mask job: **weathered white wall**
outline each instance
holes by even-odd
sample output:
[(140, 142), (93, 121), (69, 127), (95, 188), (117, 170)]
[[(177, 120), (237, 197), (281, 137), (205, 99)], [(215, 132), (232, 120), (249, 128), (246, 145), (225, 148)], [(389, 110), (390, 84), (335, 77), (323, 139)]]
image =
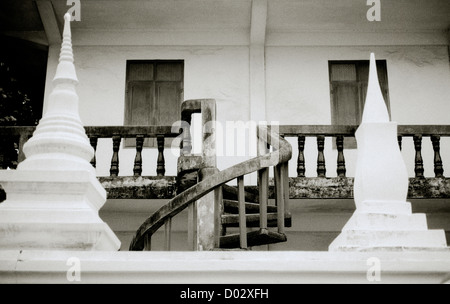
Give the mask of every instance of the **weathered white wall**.
[[(321, 35), (305, 35), (269, 32), (265, 49), (265, 101), (260, 102), (260, 107), (265, 107), (266, 119), (270, 121), (278, 121), (282, 124), (331, 124), (328, 60), (368, 60), (370, 52), (374, 52), (377, 59), (387, 59), (390, 101), (392, 119), (400, 124), (449, 124), (450, 73), (448, 57), (448, 46), (443, 42), (441, 33), (422, 35), (403, 35), (400, 41), (398, 33), (379, 35), (376, 41), (359, 34), (350, 37), (347, 33), (333, 33), (333, 37)], [(210, 46), (194, 46), (187, 35), (180, 40), (181, 46), (174, 45), (173, 41), (165, 46), (150, 45), (145, 47), (138, 36), (125, 38), (118, 34), (117, 39), (123, 39), (125, 46), (116, 41), (110, 41), (114, 32), (108, 32), (109, 41), (101, 40), (98, 32), (88, 33), (74, 31), (75, 64), (80, 82), (77, 90), (80, 97), (80, 115), (85, 125), (123, 125), (124, 113), (126, 59), (183, 59), (185, 63), (184, 99), (213, 98), (217, 100), (217, 117), (223, 129), (218, 128), (218, 140), (231, 136), (226, 129), (226, 121), (248, 121), (252, 116), (250, 112), (249, 46), (244, 44), (245, 40), (225, 39), (221, 47), (219, 39), (201, 40)], [(99, 175), (109, 175), (109, 165), (112, 154), (112, 144), (110, 140), (99, 141), (97, 171)], [(247, 156), (237, 156), (237, 146), (234, 154), (228, 156), (225, 143), (222, 156), (218, 156), (218, 166), (221, 170), (248, 158), (249, 151), (248, 144), (243, 148)], [(308, 138), (306, 144), (307, 176), (316, 176), (316, 143), (314, 138)], [(135, 153), (132, 148), (120, 151), (120, 175), (132, 175), (132, 165)], [(145, 149), (143, 153), (144, 161), (143, 175), (155, 175), (157, 149)], [(432, 146), (429, 138), (423, 138), (423, 156), (426, 176), (433, 176)], [(327, 176), (336, 176), (336, 151), (332, 149), (331, 141), (327, 138), (325, 153), (327, 164)], [(404, 138), (403, 143), (403, 154), (408, 166), (409, 175), (413, 177), (414, 152), (412, 138)], [(46, 95), (50, 90), (59, 50), (50, 48)], [(166, 149), (166, 175), (176, 175), (177, 148), (171, 153)], [(445, 174), (450, 171), (450, 160), (446, 159), (445, 151), (450, 150), (450, 140), (441, 138), (441, 148)], [(346, 150), (347, 176), (353, 176), (356, 150)], [(295, 176), (295, 159), (297, 155), (297, 139), (290, 139), (294, 153), (289, 175)], [(195, 152), (199, 152), (199, 146), (194, 144)], [(234, 140), (235, 145), (242, 145), (239, 140)], [(372, 47), (368, 46), (369, 42), (377, 45)], [(98, 37), (96, 41), (86, 38)], [(396, 45), (396, 40), (404, 46)]]
[[(287, 242), (252, 247), (252, 251), (327, 251), (329, 245), (338, 235), (355, 210), (355, 205), (353, 199), (290, 199), (289, 210), (292, 216), (292, 226), (286, 228)], [(127, 251), (133, 237), (140, 226), (148, 218), (169, 200), (117, 199), (108, 199), (99, 212), (101, 218), (114, 232), (121, 242), (121, 251)], [(450, 238), (450, 214), (446, 199), (411, 199), (413, 213), (427, 213), (427, 224), (429, 229), (445, 229), (449, 244)], [(172, 219), (171, 249), (182, 251), (190, 250), (187, 243), (187, 236), (188, 218), (187, 209), (183, 211)], [(152, 237), (152, 251), (163, 250), (165, 242), (163, 226)], [(239, 228), (228, 228), (228, 233), (237, 233)], [(269, 204), (274, 204), (273, 200), (269, 200)]]
[[(184, 99), (213, 98), (217, 101), (217, 110), (219, 121), (235, 120), (247, 121), (249, 117), (248, 102), (249, 98), (248, 53), (248, 47), (178, 47), (138, 46), (74, 46), (75, 62), (78, 77), (80, 82), (77, 89), (80, 100), (79, 112), (85, 126), (104, 126), (124, 125), (126, 61), (130, 59), (183, 59), (185, 64), (184, 91)], [(112, 154), (112, 140), (99, 140), (97, 163), (97, 175), (109, 175), (109, 167)], [(155, 175), (157, 153), (156, 148), (144, 148), (143, 155), (143, 175)], [(120, 175), (133, 175), (132, 169), (135, 152), (132, 148), (119, 151), (120, 163)], [(176, 158), (179, 152), (178, 148), (173, 151), (165, 150), (166, 168), (166, 175), (176, 175)], [(54, 58), (50, 58), (49, 62), (53, 62)], [(238, 161), (228, 160), (235, 163)]]

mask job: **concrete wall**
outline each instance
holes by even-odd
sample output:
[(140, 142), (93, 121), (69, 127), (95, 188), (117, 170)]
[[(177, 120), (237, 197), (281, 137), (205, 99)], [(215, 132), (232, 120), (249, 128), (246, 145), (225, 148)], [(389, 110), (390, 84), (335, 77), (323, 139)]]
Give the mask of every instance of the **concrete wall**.
[[(344, 226), (355, 210), (354, 199), (291, 199), (289, 211), (292, 215), (292, 227), (286, 227), (287, 242), (262, 246), (252, 247), (252, 251), (327, 251), (329, 245), (339, 234)], [(135, 200), (109, 199), (101, 209), (99, 215), (115, 233), (121, 242), (121, 251), (127, 251), (132, 239), (140, 225), (152, 214), (168, 201), (164, 199), (156, 200), (149, 200), (139, 199)], [(447, 237), (447, 243), (450, 243), (450, 210), (447, 199), (411, 199), (412, 213), (426, 213), (428, 229), (444, 229)], [(172, 250), (181, 251), (190, 250), (187, 243), (187, 211), (186, 209), (172, 219)], [(164, 249), (164, 227), (162, 227), (152, 236), (152, 250), (159, 251)], [(227, 228), (228, 233), (238, 233), (238, 228)], [(270, 199), (270, 204), (275, 203)]]
[[(248, 53), (248, 47), (183, 47), (131, 46), (75, 46), (74, 50), (77, 73), (80, 82), (77, 89), (80, 100), (79, 112), (84, 125), (124, 125), (124, 116), (126, 61), (130, 59), (183, 59), (185, 64), (184, 91), (184, 100), (200, 98), (212, 98), (216, 99), (218, 117), (221, 122), (238, 120), (247, 121), (249, 117), (248, 102), (249, 98)], [(112, 154), (112, 140), (100, 140), (97, 150), (97, 172), (99, 176), (109, 175), (109, 166)], [(133, 148), (120, 150), (120, 175), (133, 175), (132, 168), (135, 152)], [(143, 175), (156, 175), (156, 168), (157, 150), (153, 149), (143, 149)], [(165, 154), (166, 162), (166, 175), (176, 175), (176, 158), (180, 152), (177, 148), (172, 151), (166, 150)], [(195, 146), (195, 152), (201, 152), (197, 142)], [(53, 63), (56, 59), (52, 58), (48, 61)], [(235, 163), (241, 160), (230, 160)], [(53, 56), (57, 56), (56, 51)], [(47, 85), (51, 85), (48, 80)], [(193, 120), (198, 121), (198, 117)]]
[[(392, 119), (400, 124), (449, 124), (450, 71), (448, 58), (448, 47), (442, 38), (441, 33), (421, 35), (391, 33), (372, 37), (359, 34), (351, 36), (346, 33), (308, 35), (268, 33), (265, 50), (265, 101), (260, 102), (259, 107), (265, 107), (266, 119), (270, 121), (278, 121), (282, 124), (331, 124), (328, 60), (356, 60), (369, 59), (369, 52), (375, 52), (376, 58), (387, 60)], [(138, 36), (133, 37), (117, 34), (118, 41), (111, 41), (115, 32), (108, 32), (109, 41), (101, 38), (97, 32), (75, 32), (74, 37), (75, 64), (80, 82), (77, 90), (80, 98), (80, 114), (84, 125), (122, 125), (124, 120), (125, 82), (126, 59), (183, 59), (185, 63), (184, 99), (203, 98), (214, 98), (217, 102), (217, 116), (222, 125), (221, 135), (230, 136), (226, 129), (226, 121), (248, 121), (252, 116), (250, 112), (250, 92), (249, 47), (240, 40), (229, 39), (220, 44), (219, 40), (202, 40), (203, 46), (192, 45), (188, 35), (180, 40), (180, 45), (143, 45)], [(97, 169), (98, 175), (109, 175), (109, 164), (112, 153), (112, 144), (110, 140), (100, 140), (98, 148)], [(316, 148), (315, 138), (308, 138), (306, 144), (307, 176), (315, 176)], [(132, 165), (135, 153), (133, 149), (125, 149), (120, 151), (120, 175), (132, 175)], [(143, 149), (144, 162), (143, 175), (156, 175), (156, 149)], [(245, 156), (224, 154), (218, 158), (218, 169), (224, 169), (249, 157), (248, 143), (245, 143)], [(423, 156), (426, 176), (433, 176), (432, 147), (429, 138), (425, 138), (423, 144)], [(336, 176), (336, 153), (328, 139), (326, 143), (325, 156), (327, 163), (327, 176)], [(51, 80), (55, 71), (59, 47), (50, 47), (46, 96), (51, 92)], [(414, 152), (412, 138), (406, 138), (403, 143), (405, 161), (408, 165), (409, 176), (413, 176)], [(166, 175), (176, 175), (177, 148), (172, 151), (166, 151)], [(347, 162), (347, 176), (353, 176), (356, 150), (346, 150), (345, 155)], [(440, 141), (445, 173), (450, 171), (450, 160), (446, 159), (445, 153), (450, 147), (450, 141), (444, 138)], [(290, 174), (295, 177), (296, 139), (291, 139), (294, 151)], [(199, 144), (194, 142), (194, 152), (200, 152)], [(241, 138), (234, 141), (236, 145), (242, 145)], [(119, 45), (122, 39), (126, 45)], [(371, 43), (377, 46), (366, 46)]]

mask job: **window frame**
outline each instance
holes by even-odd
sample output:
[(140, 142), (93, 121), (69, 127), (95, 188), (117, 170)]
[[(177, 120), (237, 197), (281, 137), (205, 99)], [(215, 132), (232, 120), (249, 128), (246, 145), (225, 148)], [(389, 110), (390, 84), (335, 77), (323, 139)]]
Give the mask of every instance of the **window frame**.
[[(175, 121), (180, 120), (181, 116), (180, 112), (181, 106), (184, 96), (184, 73), (185, 61), (182, 59), (170, 59), (166, 60), (162, 59), (126, 59), (125, 74), (125, 90), (124, 113), (124, 125), (133, 125), (132, 119), (131, 117), (133, 109), (131, 109), (130, 88), (133, 84), (144, 83), (152, 83), (152, 97), (151, 114), (157, 122), (154, 124), (161, 125), (161, 118), (159, 112), (160, 110), (157, 98), (158, 92), (157, 88), (159, 88), (158, 83), (174, 82), (178, 84), (179, 98), (180, 103), (178, 109), (178, 116)], [(178, 64), (180, 67), (180, 80), (168, 80), (166, 79), (158, 80), (157, 64)], [(152, 79), (144, 79), (138, 80), (130, 79), (129, 75), (130, 71), (130, 64), (152, 64)], [(146, 139), (144, 142), (144, 147), (155, 148), (157, 147), (156, 140), (154, 139)], [(124, 139), (123, 144), (124, 148), (130, 148), (135, 147), (135, 143), (134, 139)], [(165, 139), (165, 147), (171, 147), (172, 139)]]
[[(356, 125), (361, 123), (366, 95), (363, 92), (363, 85), (367, 91), (369, 69), (370, 61), (368, 60), (329, 60), (328, 63), (329, 87), (330, 91), (330, 105), (331, 125), (339, 125), (339, 121), (344, 119), (339, 119), (336, 109), (337, 106), (335, 102), (336, 87), (339, 83), (353, 85), (357, 87), (357, 98), (358, 96), (357, 104), (354, 105), (355, 112), (357, 112), (358, 117), (355, 117)], [(390, 119), (391, 119), (391, 111), (389, 93), (388, 66), (387, 60), (381, 59), (376, 61), (379, 82), (383, 95)], [(333, 66), (338, 64), (354, 64), (356, 72), (356, 80), (333, 80), (332, 69)], [(356, 140), (351, 138), (346, 138), (345, 148), (350, 149), (356, 148)], [(363, 69), (367, 69), (367, 77), (361, 77)], [(380, 77), (380, 73), (384, 73), (383, 77)], [(333, 148), (335, 148), (335, 143), (333, 143)]]

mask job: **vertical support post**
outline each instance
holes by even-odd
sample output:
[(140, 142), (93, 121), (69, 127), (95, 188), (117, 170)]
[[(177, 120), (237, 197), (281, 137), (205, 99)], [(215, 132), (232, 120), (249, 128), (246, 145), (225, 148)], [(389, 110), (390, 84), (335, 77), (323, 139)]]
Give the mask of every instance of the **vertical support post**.
[(297, 169), (297, 176), (300, 177), (305, 177), (305, 160), (304, 156), (305, 140), (305, 136), (301, 135), (299, 135), (298, 138), (298, 150)]
[[(258, 171), (258, 179), (259, 193), (260, 215), (260, 229), (267, 229), (268, 225), (268, 218), (267, 214), (269, 182), (269, 168), (264, 168)], [(260, 156), (267, 154), (268, 150), (267, 145), (267, 128), (263, 128), (258, 126), (257, 131), (257, 136), (258, 140), (257, 147), (257, 155)]]
[(337, 159), (337, 173), (338, 177), (345, 177), (346, 175), (346, 171), (344, 153), (343, 154), (344, 144), (344, 138), (342, 135), (338, 135), (336, 138), (336, 145), (338, 154)]
[(246, 218), (245, 203), (244, 176), (241, 176), (237, 178), (238, 193), (239, 219), (240, 246), (240, 248), (245, 249), (248, 247), (247, 244), (247, 233)]
[(434, 167), (435, 177), (443, 177), (443, 172), (444, 172), (443, 168), (442, 161), (440, 154), (440, 136), (438, 135), (432, 135), (431, 138), (432, 143), (434, 152)]
[(170, 251), (171, 249), (171, 238), (172, 222), (172, 218), (169, 218), (165, 223), (165, 251)]
[(148, 234), (146, 234), (144, 238), (144, 246), (143, 251), (151, 251), (151, 236)]
[(196, 220), (195, 216), (196, 212), (195, 207), (195, 203), (189, 205), (188, 210), (188, 248), (193, 251), (196, 250), (195, 243), (195, 226)]
[(94, 151), (94, 155), (91, 161), (90, 162), (91, 164), (95, 169), (96, 165), (96, 151), (98, 140), (98, 136), (94, 135), (89, 138), (91, 146), (93, 147)]
[(325, 159), (324, 154), (324, 150), (325, 136), (323, 135), (318, 135), (317, 138), (318, 155), (317, 162), (317, 173), (318, 177), (325, 177), (326, 175)]
[(133, 171), (135, 177), (141, 176), (142, 172), (142, 151), (143, 147), (144, 137), (143, 135), (137, 135), (136, 138), (136, 154), (135, 158)]
[[(217, 229), (221, 229), (216, 225), (217, 221), (217, 218), (221, 216), (222, 202), (218, 202), (217, 200), (221, 196), (216, 192), (221, 190), (218, 189), (205, 195), (196, 202), (197, 206), (197, 250), (213, 250), (218, 242), (216, 238), (218, 234)], [(199, 172), (198, 177), (200, 181), (218, 172), (216, 165), (216, 136), (215, 132), (216, 114), (215, 100), (211, 99), (203, 99), (201, 102), (201, 110), (203, 130), (202, 138), (203, 142), (203, 148), (202, 152), (204, 169), (203, 167)]]
[(289, 176), (289, 162), (281, 163), (283, 187), (284, 201), (284, 214), (288, 214), (289, 213), (290, 195)]
[(157, 162), (157, 166), (156, 173), (157, 171), (157, 176), (164, 176), (165, 172), (165, 168), (164, 149), (164, 135), (157, 134), (157, 139), (158, 155)]
[(398, 138), (397, 139), (400, 151), (402, 150), (402, 136), (400, 135), (396, 137)]
[(251, 0), (250, 34), (249, 57), (249, 65), (250, 81), (249, 85), (250, 119), (252, 121), (266, 121), (266, 94), (265, 65), (266, 67), (265, 56), (266, 28), (268, 9), (268, 0)]
[(424, 177), (423, 173), (424, 173), (423, 161), (421, 152), (422, 144), (422, 136), (421, 134), (417, 134), (413, 136), (414, 145), (415, 149), (415, 169), (414, 169), (416, 177), (420, 178)]
[(121, 136), (119, 135), (113, 135), (112, 139), (113, 143), (113, 156), (112, 156), (110, 172), (110, 176), (115, 177), (117, 177), (119, 172), (119, 151), (121, 139)]
[(280, 233), (284, 233), (284, 222), (285, 212), (283, 188), (284, 188), (283, 183), (283, 176), (281, 171), (281, 164), (274, 166), (275, 193), (277, 209), (277, 220), (278, 232)]
[(196, 249), (195, 229), (196, 225), (196, 203), (193, 203), (188, 206), (188, 232), (187, 230), (188, 236), (187, 235), (188, 243), (188, 248), (193, 251), (197, 250)]
[(259, 193), (260, 215), (260, 228), (263, 229), (267, 229), (268, 223), (267, 209), (268, 203), (268, 190), (269, 186), (268, 183), (269, 177), (269, 173), (268, 168), (265, 168), (258, 171), (258, 177)]
[(215, 218), (214, 231), (214, 247), (219, 249), (220, 245), (220, 238), (222, 234), (223, 236), (223, 229), (221, 221), (221, 216), (223, 213), (223, 191), (222, 187), (219, 187), (214, 190), (214, 208), (215, 212), (214, 214)]
[[(280, 170), (280, 174), (282, 177), (282, 183), (283, 203), (284, 207), (283, 218), (287, 210), (289, 202), (289, 179), (288, 162), (284, 162), (286, 163), (280, 163), (279, 166)], [(280, 133), (280, 137), (284, 139), (285, 135)]]

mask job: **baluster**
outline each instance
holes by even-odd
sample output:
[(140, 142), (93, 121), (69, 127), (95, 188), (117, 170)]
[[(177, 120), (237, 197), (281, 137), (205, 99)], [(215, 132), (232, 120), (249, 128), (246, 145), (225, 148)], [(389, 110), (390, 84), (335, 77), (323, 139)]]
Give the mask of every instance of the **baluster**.
[(298, 135), (298, 150), (299, 152), (297, 162), (297, 176), (300, 177), (305, 177), (305, 161), (304, 154), (305, 140), (305, 136), (300, 135), (299, 137)]
[(345, 177), (346, 175), (346, 171), (344, 153), (343, 154), (344, 146), (344, 136), (340, 135), (339, 134), (336, 138), (336, 145), (338, 153), (337, 158), (337, 173), (338, 177)]
[(144, 239), (144, 246), (143, 251), (151, 251), (151, 235), (147, 234), (145, 234)]
[(93, 147), (94, 151), (94, 155), (91, 161), (90, 162), (91, 164), (95, 169), (96, 165), (96, 151), (98, 140), (98, 136), (94, 135), (89, 138), (91, 146)]
[(415, 156), (415, 169), (414, 169), (416, 178), (417, 177), (424, 177), (423, 173), (424, 173), (423, 161), (421, 152), (422, 142), (422, 135), (418, 134), (417, 134), (413, 136), (415, 151), (416, 151)]
[[(257, 180), (259, 192), (260, 216), (259, 221), (260, 219), (260, 229), (267, 229), (268, 224), (267, 211), (269, 193), (269, 168), (263, 168), (258, 171), (258, 180)], [(265, 155), (268, 149), (267, 144), (268, 146), (267, 139), (268, 135), (267, 133), (267, 129), (258, 127), (257, 131), (258, 143), (258, 156)]]
[(223, 197), (223, 188), (221, 187), (217, 187), (214, 191), (214, 222), (215, 220), (214, 227), (214, 248), (219, 248), (220, 246), (220, 237), (225, 234), (224, 233), (224, 228), (222, 225), (222, 214), (224, 214)]
[(119, 172), (119, 151), (121, 139), (121, 136), (119, 135), (114, 135), (112, 136), (113, 144), (113, 154), (111, 162), (110, 175), (111, 176), (113, 177), (117, 177)]
[(188, 247), (190, 250), (195, 251), (196, 249), (195, 237), (196, 217), (195, 203), (191, 203), (188, 207), (188, 229), (187, 233)]
[(157, 168), (156, 173), (157, 171), (157, 176), (164, 176), (165, 172), (165, 161), (163, 151), (164, 153), (164, 135), (157, 135), (158, 156), (157, 161)]
[(135, 177), (141, 176), (142, 172), (142, 152), (144, 139), (144, 135), (137, 135), (136, 138), (136, 154), (135, 158), (133, 171)]
[(275, 191), (275, 195), (277, 210), (277, 220), (278, 232), (280, 233), (284, 233), (284, 219), (285, 215), (284, 200), (284, 192), (283, 194), (284, 187), (283, 176), (282, 171), (280, 163), (279, 165), (274, 166), (274, 171)]
[(284, 206), (284, 211), (287, 215), (289, 208), (290, 200), (289, 193), (290, 195), (289, 176), (289, 166), (288, 168), (289, 162), (286, 162), (281, 164), (282, 173), (283, 177), (283, 182)]
[(434, 152), (434, 167), (435, 177), (443, 177), (443, 172), (444, 172), (443, 168), (442, 161), (440, 154), (440, 136), (438, 135), (432, 135), (431, 138), (432, 143)]
[(171, 249), (171, 234), (172, 218), (169, 218), (165, 223), (165, 251), (170, 251)]
[(268, 187), (269, 179), (269, 173), (268, 168), (264, 168), (260, 170), (259, 169), (258, 174), (259, 193), (260, 215), (260, 228), (263, 229), (267, 229), (267, 225), (268, 220), (267, 217), (268, 195), (268, 191), (269, 185)]
[(325, 136), (322, 135), (318, 135), (317, 138), (318, 155), (317, 162), (317, 171), (318, 177), (324, 177), (326, 176), (326, 172), (325, 161), (324, 152)]
[(397, 138), (400, 151), (402, 150), (402, 136), (398, 136)]
[(243, 249), (247, 248), (247, 231), (246, 222), (245, 203), (244, 176), (241, 176), (237, 178), (238, 186), (238, 193), (239, 219), (240, 241), (240, 247)]

